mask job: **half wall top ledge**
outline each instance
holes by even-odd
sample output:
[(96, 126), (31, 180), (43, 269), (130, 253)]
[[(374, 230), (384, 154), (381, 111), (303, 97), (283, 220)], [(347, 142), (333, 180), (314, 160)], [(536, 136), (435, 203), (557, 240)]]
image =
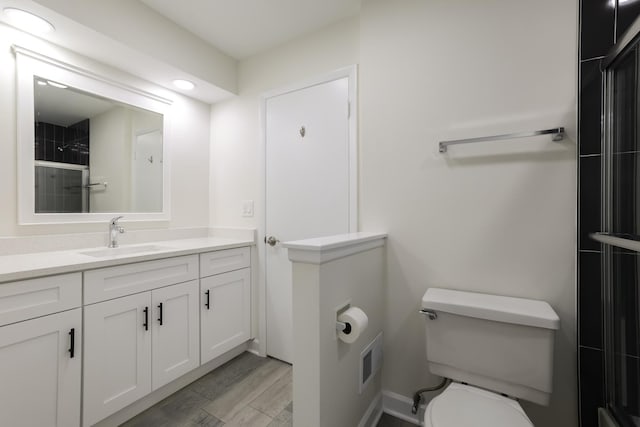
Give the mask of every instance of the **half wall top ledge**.
[[(237, 61), (138, 1), (120, 0), (0, 0), (0, 8), (13, 7), (29, 11), (51, 22), (57, 30), (45, 35), (47, 41), (126, 72), (172, 91), (212, 104), (232, 96), (237, 92), (236, 79)], [(184, 79), (193, 81), (196, 85), (196, 91), (184, 91), (172, 86), (173, 79)], [(4, 14), (0, 14), (0, 22), (5, 20)]]
[(379, 232), (355, 232), (344, 234), (301, 240), (284, 242), (283, 247), (288, 249), (288, 255), (290, 260), (294, 262), (317, 264), (321, 264), (361, 252), (386, 245), (387, 233)]

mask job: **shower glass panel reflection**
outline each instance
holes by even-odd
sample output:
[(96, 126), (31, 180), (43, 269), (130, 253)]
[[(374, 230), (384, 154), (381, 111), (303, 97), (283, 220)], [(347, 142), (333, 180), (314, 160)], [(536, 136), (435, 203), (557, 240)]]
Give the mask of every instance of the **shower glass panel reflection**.
[[(638, 38), (624, 39), (626, 46), (619, 47), (603, 62), (606, 66), (605, 111), (606, 129), (603, 162), (605, 174), (605, 204), (605, 231), (633, 242), (640, 239), (640, 143), (638, 139), (638, 103), (640, 99), (638, 92)], [(615, 246), (606, 246), (604, 253), (604, 287), (603, 292), (605, 307), (605, 368), (607, 409), (622, 427), (640, 427), (640, 334), (640, 304), (639, 279), (640, 273), (639, 252), (625, 249)]]
[(35, 213), (75, 213), (88, 212), (88, 168), (80, 166), (62, 164), (51, 162), (36, 162), (35, 167)]

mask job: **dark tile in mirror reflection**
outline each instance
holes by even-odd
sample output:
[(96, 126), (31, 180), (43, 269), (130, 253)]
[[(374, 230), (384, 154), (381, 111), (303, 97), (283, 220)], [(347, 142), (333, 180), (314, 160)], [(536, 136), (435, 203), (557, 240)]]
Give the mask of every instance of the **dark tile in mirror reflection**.
[(39, 160), (73, 164), (89, 165), (89, 118), (66, 127), (44, 122), (35, 122), (35, 160)]

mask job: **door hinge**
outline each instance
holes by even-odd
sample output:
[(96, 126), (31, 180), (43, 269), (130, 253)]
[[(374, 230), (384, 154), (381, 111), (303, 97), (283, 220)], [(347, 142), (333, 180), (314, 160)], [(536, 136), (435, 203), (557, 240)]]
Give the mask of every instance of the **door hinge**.
[(347, 103), (348, 105), (347, 118), (349, 119), (351, 116), (351, 103), (349, 102)]

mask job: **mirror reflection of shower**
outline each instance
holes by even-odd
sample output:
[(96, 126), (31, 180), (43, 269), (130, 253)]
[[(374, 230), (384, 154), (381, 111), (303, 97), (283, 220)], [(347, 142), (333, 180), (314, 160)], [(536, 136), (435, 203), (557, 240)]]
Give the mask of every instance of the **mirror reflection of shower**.
[[(162, 115), (81, 91), (60, 83), (36, 77), (34, 81), (35, 136), (34, 147), (35, 199), (35, 213), (138, 212), (161, 212), (163, 207), (163, 171), (162, 167), (163, 145), (162, 137), (163, 119)], [(141, 157), (157, 159), (153, 162), (139, 163)]]

